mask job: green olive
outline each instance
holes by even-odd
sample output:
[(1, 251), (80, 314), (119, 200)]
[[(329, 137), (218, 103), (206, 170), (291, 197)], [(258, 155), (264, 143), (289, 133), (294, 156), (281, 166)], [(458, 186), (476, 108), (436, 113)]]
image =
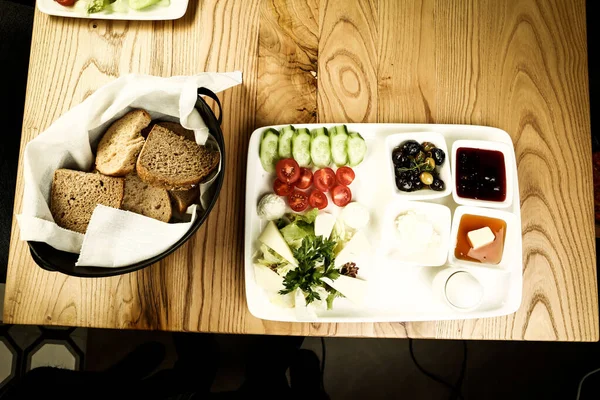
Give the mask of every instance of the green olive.
[(429, 157), (425, 159), (425, 163), (427, 163), (426, 168), (428, 171), (432, 171), (435, 167), (435, 162), (433, 158)]
[(435, 148), (437, 147), (432, 143), (430, 142), (424, 142), (423, 141), (422, 146), (425, 152), (429, 152)]
[(420, 175), (420, 179), (423, 184), (426, 185), (430, 185), (432, 184), (434, 179), (431, 173), (427, 172), (422, 172)]
[(415, 158), (415, 159), (418, 163), (422, 163), (425, 160), (426, 156), (424, 152), (420, 151)]

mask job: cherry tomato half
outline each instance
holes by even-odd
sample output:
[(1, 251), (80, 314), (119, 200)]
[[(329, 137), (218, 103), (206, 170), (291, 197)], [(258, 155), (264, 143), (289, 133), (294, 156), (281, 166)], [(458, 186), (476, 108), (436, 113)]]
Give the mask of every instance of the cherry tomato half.
[(346, 186), (342, 185), (338, 185), (333, 188), (331, 193), (334, 204), (340, 207), (346, 206), (352, 199), (352, 195), (351, 190)]
[(326, 192), (330, 190), (334, 187), (336, 183), (336, 179), (335, 174), (331, 168), (325, 168), (317, 170), (314, 174), (314, 184), (316, 188), (323, 192)]
[(338, 168), (336, 172), (336, 176), (337, 180), (338, 183), (347, 186), (351, 184), (355, 178), (355, 173), (351, 168), (346, 166), (341, 166), (343, 167)]
[(277, 176), (282, 182), (286, 182), (291, 184), (297, 181), (300, 177), (300, 168), (298, 164), (293, 158), (288, 158), (279, 160), (276, 165), (276, 169)]
[(293, 186), (289, 184), (278, 179), (275, 179), (274, 183), (273, 184), (273, 189), (276, 194), (280, 196), (286, 196), (290, 194), (293, 190)]
[(305, 189), (309, 188), (312, 184), (313, 180), (313, 174), (311, 170), (307, 168), (300, 168), (300, 178), (295, 182), (295, 186), (300, 189)]
[(63, 6), (73, 6), (75, 2), (75, 0), (54, 0), (58, 3)]
[(300, 212), (305, 210), (308, 206), (308, 198), (306, 194), (298, 190), (294, 190), (288, 197), (288, 202), (291, 209), (296, 212)]
[(324, 193), (318, 190), (314, 190), (310, 195), (308, 200), (311, 207), (314, 208), (321, 210), (327, 207), (328, 203), (328, 199)]

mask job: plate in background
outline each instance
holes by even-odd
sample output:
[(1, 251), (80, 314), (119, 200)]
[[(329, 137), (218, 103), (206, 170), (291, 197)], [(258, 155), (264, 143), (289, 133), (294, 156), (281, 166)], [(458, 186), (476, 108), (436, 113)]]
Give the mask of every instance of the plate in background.
[(130, 9), (125, 13), (113, 13), (103, 12), (91, 14), (86, 14), (82, 1), (87, 4), (87, 0), (78, 0), (79, 6), (76, 4), (71, 7), (62, 6), (53, 0), (37, 0), (37, 6), (40, 11), (46, 14), (56, 16), (76, 18), (118, 20), (172, 20), (182, 18), (188, 7), (189, 0), (170, 0), (170, 5), (163, 7), (152, 7), (148, 10), (136, 10)]

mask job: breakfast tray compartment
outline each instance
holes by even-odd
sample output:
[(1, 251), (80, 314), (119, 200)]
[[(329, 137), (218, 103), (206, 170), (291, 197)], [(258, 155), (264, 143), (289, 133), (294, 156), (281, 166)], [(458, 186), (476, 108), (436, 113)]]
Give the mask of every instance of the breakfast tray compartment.
[[(349, 130), (359, 132), (366, 141), (368, 150), (364, 161), (355, 168), (356, 179), (352, 184), (353, 200), (369, 208), (371, 220), (365, 231), (373, 249), (370, 262), (361, 265), (361, 275), (369, 282), (368, 301), (364, 307), (358, 307), (346, 299), (337, 299), (333, 310), (319, 311), (317, 321), (322, 322), (367, 322), (469, 319), (499, 316), (515, 312), (520, 305), (522, 292), (522, 246), (520, 226), (520, 204), (517, 172), (512, 141), (507, 132), (496, 128), (468, 125), (408, 124), (346, 124)], [(384, 249), (386, 226), (390, 224), (386, 217), (386, 210), (395, 202), (409, 200), (414, 202), (443, 204), (449, 208), (452, 216), (458, 206), (451, 193), (454, 189), (454, 174), (446, 184), (452, 188), (442, 198), (407, 198), (397, 191), (390, 162), (392, 145), (395, 140), (408, 140), (427, 132), (440, 133), (446, 141), (446, 164), (450, 165), (452, 154), (450, 150), (456, 140), (482, 140), (505, 143), (513, 152), (507, 159), (512, 185), (512, 202), (509, 207), (501, 209), (514, 215), (517, 237), (513, 245), (505, 248), (503, 267), (476, 265), (450, 265), (448, 256), (443, 266), (429, 267), (405, 265), (388, 259)], [(279, 129), (284, 125), (258, 128), (252, 135), (249, 145), (246, 194), (245, 241), (245, 282), (248, 306), (251, 313), (260, 319), (295, 322), (314, 321), (297, 315), (293, 309), (282, 308), (271, 303), (263, 289), (257, 285), (254, 278), (253, 259), (258, 247), (257, 239), (266, 223), (257, 216), (256, 208), (258, 201), (264, 194), (272, 192), (273, 174), (265, 172), (258, 157), (260, 141), (263, 131), (269, 128)], [(438, 272), (447, 267), (468, 271), (477, 279), (483, 288), (483, 298), (478, 307), (470, 311), (459, 311), (446, 304), (433, 284), (433, 279)], [(341, 124), (297, 124), (295, 128), (333, 127)], [(331, 204), (326, 210), (335, 215), (341, 210)]]

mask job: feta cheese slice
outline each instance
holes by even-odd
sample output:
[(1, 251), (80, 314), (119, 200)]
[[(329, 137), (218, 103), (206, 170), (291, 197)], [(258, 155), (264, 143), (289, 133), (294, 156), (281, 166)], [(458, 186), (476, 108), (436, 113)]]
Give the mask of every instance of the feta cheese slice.
[(495, 240), (495, 236), (491, 229), (488, 226), (466, 233), (470, 244), (473, 249), (477, 249), (487, 245), (491, 243)]
[(254, 264), (254, 268), (255, 280), (258, 285), (268, 291), (277, 292), (284, 289), (284, 278), (279, 275), (275, 272), (266, 266), (258, 264)]
[(332, 215), (328, 213), (323, 212), (323, 213), (318, 214), (315, 220), (314, 228), (315, 236), (323, 236), (326, 240), (330, 237), (333, 229), (336, 222), (336, 218)]
[(273, 221), (270, 221), (265, 228), (259, 237), (258, 240), (273, 250), (292, 265), (297, 266), (298, 264), (285, 240), (277, 227)]
[(335, 262), (335, 267), (339, 268), (348, 262), (356, 262), (359, 257), (365, 253), (369, 253), (371, 251), (371, 247), (369, 242), (366, 236), (362, 231), (357, 231), (354, 235), (336, 257)]
[(347, 276), (341, 275), (335, 281), (328, 278), (321, 278), (322, 281), (341, 293), (347, 298), (358, 305), (364, 305), (367, 294), (367, 282), (357, 278), (352, 278)]

